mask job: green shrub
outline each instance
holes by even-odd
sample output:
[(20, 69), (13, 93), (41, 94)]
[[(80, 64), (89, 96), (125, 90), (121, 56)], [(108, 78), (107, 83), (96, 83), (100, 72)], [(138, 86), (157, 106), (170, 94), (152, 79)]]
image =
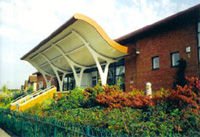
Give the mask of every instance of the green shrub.
[(13, 96), (12, 92), (9, 91), (5, 85), (4, 85), (2, 89), (3, 92), (0, 92), (0, 107), (7, 108), (8, 108), (13, 98)]
[[(73, 90), (67, 95), (64, 96), (59, 100), (55, 103), (54, 101), (47, 102), (39, 106), (35, 106), (32, 113), (37, 113), (42, 116), (46, 116), (51, 117), (67, 122), (71, 123), (75, 123), (97, 127), (105, 128), (109, 130), (114, 133), (119, 132), (127, 134), (131, 136), (197, 136), (200, 128), (200, 113), (199, 109), (195, 109), (195, 114), (193, 107), (190, 103), (182, 104), (180, 103), (185, 103), (185, 100), (177, 97), (181, 96), (179, 95), (188, 97), (193, 100), (197, 98), (190, 98), (193, 97), (199, 97), (199, 81), (193, 79), (193, 82), (190, 82), (190, 88), (186, 87), (172, 92), (175, 98), (170, 99), (172, 94), (170, 91), (162, 89), (157, 92), (153, 94), (152, 98), (145, 98), (143, 91), (136, 90), (129, 92), (123, 92), (115, 86), (97, 86), (93, 88), (88, 88), (84, 90), (77, 88)], [(120, 109), (114, 107), (110, 108), (98, 106), (97, 99), (103, 103), (112, 106), (117, 104), (121, 105)], [(143, 107), (134, 107), (137, 106), (141, 106), (141, 103)], [(193, 94), (193, 90), (195, 90), (195, 94)], [(198, 103), (198, 99), (194, 101)], [(150, 105), (153, 101), (154, 105)], [(37, 109), (42, 111), (36, 111)]]
[(29, 94), (33, 93), (33, 86), (29, 86), (27, 90), (28, 95)]
[(46, 113), (52, 109), (52, 105), (54, 102), (54, 100), (52, 99), (47, 99), (45, 100), (41, 103), (40, 104), (36, 104), (36, 105), (26, 110), (25, 112), (28, 113), (41, 116), (44, 117), (48, 114)]
[(57, 101), (56, 102), (51, 104), (51, 106), (55, 111), (58, 110), (62, 112), (66, 111), (68, 109), (77, 108), (83, 106), (85, 101), (84, 100), (84, 93), (83, 89), (79, 88), (76, 88), (72, 90), (71, 89), (70, 93), (63, 96), (62, 97), (62, 98)]
[(12, 97), (7, 94), (3, 93), (0, 93), (0, 107), (7, 108), (8, 108), (12, 100)]
[(103, 87), (98, 84), (94, 87), (90, 87), (85, 89), (84, 92), (84, 106), (82, 107), (88, 107), (86, 108), (91, 107), (93, 107), (98, 105), (96, 98), (98, 94), (103, 93), (101, 92), (105, 92), (104, 91)]

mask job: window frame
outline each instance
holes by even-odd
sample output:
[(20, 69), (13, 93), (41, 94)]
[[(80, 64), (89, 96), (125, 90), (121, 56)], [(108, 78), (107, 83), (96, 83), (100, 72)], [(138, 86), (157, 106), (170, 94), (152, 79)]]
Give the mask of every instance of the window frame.
[[(174, 52), (172, 52), (170, 53), (171, 63), (171, 67), (173, 68), (177, 68), (178, 67), (178, 63), (177, 65), (173, 65), (173, 55), (178, 53), (179, 55), (179, 61), (180, 59), (180, 52), (178, 51)], [(178, 60), (177, 59), (177, 61), (178, 61)]]
[[(121, 79), (121, 81), (120, 85), (117, 86), (120, 86), (121, 89), (125, 90), (125, 66), (124, 65), (120, 65), (120, 66), (116, 66), (115, 69), (115, 84), (117, 85), (118, 84), (118, 80)], [(122, 68), (123, 71), (120, 72), (119, 70), (120, 74), (117, 74), (117, 68), (118, 70), (121, 66)]]
[(98, 83), (97, 76), (92, 76), (92, 87), (96, 86)]
[[(159, 70), (160, 68), (160, 57), (158, 56), (154, 56), (151, 58), (152, 64), (152, 70)], [(155, 59), (158, 58), (159, 60), (158, 67), (156, 68), (154, 68), (154, 59)]]
[(71, 90), (75, 88), (75, 80), (73, 76), (72, 75), (68, 75), (64, 78), (65, 80), (63, 83), (63, 89), (66, 90)]

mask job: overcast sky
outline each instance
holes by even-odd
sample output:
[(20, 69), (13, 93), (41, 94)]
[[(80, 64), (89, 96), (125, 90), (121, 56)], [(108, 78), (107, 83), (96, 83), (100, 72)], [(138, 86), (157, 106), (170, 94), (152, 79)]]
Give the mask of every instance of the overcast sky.
[(37, 44), (48, 36), (56, 29), (76, 13), (82, 13), (94, 19), (106, 32), (112, 39), (114, 39), (135, 30), (178, 12), (200, 3), (200, 0), (0, 0), (0, 89), (5, 83), (10, 88), (19, 88), (24, 82), (30, 74), (36, 71), (28, 62), (22, 61), (20, 59), (23, 55), (36, 46)]

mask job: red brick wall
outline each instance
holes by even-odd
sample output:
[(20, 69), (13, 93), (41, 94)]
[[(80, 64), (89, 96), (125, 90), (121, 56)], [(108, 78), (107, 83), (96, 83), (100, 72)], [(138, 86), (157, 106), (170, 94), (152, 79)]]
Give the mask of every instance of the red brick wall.
[[(171, 88), (173, 84), (175, 75), (177, 68), (171, 68), (171, 62), (170, 53), (173, 52), (179, 51), (180, 57), (186, 60), (188, 66), (186, 70), (186, 75), (190, 76), (193, 75), (197, 75), (198, 71), (197, 45), (196, 23), (190, 23), (192, 24), (187, 24), (180, 27), (180, 26), (167, 31), (162, 31), (158, 34), (154, 34), (139, 40), (135, 43), (129, 44), (129, 50), (132, 51), (135, 47), (139, 49), (140, 54), (135, 56), (131, 56), (132, 52), (131, 54), (125, 58), (125, 64), (126, 72), (125, 76), (126, 86), (126, 91), (131, 90), (131, 87), (136, 87), (140, 89), (145, 89), (145, 82), (151, 82), (153, 90), (156, 90), (162, 88)], [(152, 70), (152, 56), (159, 56), (160, 60), (160, 70)], [(189, 58), (185, 51), (185, 50), (189, 45), (191, 48), (191, 53)]]

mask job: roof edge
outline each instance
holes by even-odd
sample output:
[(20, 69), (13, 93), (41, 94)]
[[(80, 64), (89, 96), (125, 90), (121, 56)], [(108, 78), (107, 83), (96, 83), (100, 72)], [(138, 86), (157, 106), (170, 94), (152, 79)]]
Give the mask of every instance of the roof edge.
[(151, 24), (145, 26), (129, 33), (122, 36), (114, 40), (118, 42), (119, 42), (119, 43), (127, 40), (143, 33), (150, 31), (152, 29), (154, 29), (160, 25), (162, 25), (171, 21), (190, 12), (192, 12), (198, 9), (199, 7), (200, 9), (200, 4), (198, 4), (194, 6), (184, 10), (176, 13), (165, 18)]
[(117, 50), (121, 52), (126, 54), (128, 51), (128, 47), (124, 46), (109, 38), (109, 37), (105, 32), (95, 21), (88, 17), (82, 14), (78, 13), (77, 13), (72, 17), (70, 19), (57, 29), (45, 39), (42, 41), (35, 47), (27, 53), (22, 57), (21, 56), (21, 60), (26, 60), (24, 59), (33, 52), (34, 52), (39, 48), (46, 43), (51, 39), (57, 35), (61, 32), (66, 28), (72, 24), (77, 20), (82, 20), (86, 22), (95, 28), (100, 35), (102, 36), (105, 41), (109, 43), (109, 45), (110, 45)]
[(108, 36), (100, 25), (98, 25), (98, 23), (92, 19), (82, 14), (78, 13), (74, 15), (74, 19), (75, 18), (78, 20), (82, 20), (88, 23), (96, 29), (98, 33), (102, 36), (104, 40), (106, 40), (109, 44), (111, 46), (117, 50), (121, 52), (126, 54), (128, 51), (128, 47), (125, 46), (120, 44), (113, 40)]

